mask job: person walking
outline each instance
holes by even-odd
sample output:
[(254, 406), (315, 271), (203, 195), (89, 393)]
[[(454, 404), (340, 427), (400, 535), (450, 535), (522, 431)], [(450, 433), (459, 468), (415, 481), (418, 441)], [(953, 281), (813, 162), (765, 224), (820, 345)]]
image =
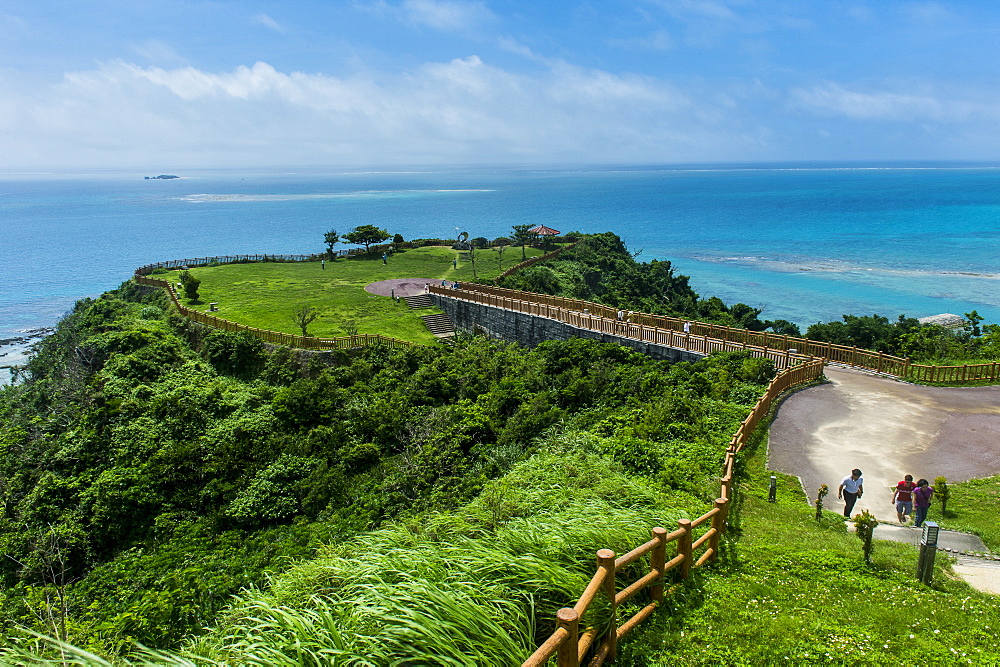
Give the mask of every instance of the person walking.
[(912, 492), (918, 486), (913, 481), (912, 475), (906, 474), (904, 480), (899, 482), (895, 488), (892, 501), (895, 506), (898, 520), (901, 524), (906, 522), (908, 517), (912, 512), (913, 505), (912, 498)]
[(838, 497), (845, 501), (844, 515), (846, 519), (851, 517), (851, 513), (857, 500), (863, 496), (863, 483), (862, 470), (855, 468), (850, 475), (844, 478), (838, 488)]
[(918, 480), (916, 489), (912, 492), (915, 513), (914, 520), (914, 526), (920, 527), (926, 519), (934, 491), (926, 479), (922, 478)]

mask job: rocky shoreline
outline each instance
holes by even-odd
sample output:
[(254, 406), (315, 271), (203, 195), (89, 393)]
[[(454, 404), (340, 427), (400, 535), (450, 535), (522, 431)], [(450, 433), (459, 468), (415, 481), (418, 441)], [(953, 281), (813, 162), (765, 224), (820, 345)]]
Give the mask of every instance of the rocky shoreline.
[(43, 327), (16, 332), (16, 336), (0, 339), (0, 384), (6, 384), (12, 381), (14, 374), (14, 369), (23, 365), (27, 360), (30, 354), (32, 345), (54, 332), (54, 327)]

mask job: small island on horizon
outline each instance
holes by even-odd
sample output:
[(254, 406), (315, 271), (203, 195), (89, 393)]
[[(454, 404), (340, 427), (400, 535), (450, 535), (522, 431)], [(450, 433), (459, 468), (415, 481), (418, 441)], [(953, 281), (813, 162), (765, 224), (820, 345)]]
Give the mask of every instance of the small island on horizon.
[(174, 175), (162, 174), (157, 176), (152, 177), (146, 176), (144, 180), (162, 180), (177, 179), (181, 177)]

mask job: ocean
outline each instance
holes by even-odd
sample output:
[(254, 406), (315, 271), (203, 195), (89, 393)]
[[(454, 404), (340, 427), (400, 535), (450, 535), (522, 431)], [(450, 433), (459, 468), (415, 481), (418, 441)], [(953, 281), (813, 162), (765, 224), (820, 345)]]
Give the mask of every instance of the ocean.
[[(375, 171), (300, 170), (186, 171), (171, 180), (144, 179), (157, 173), (22, 174), (0, 176), (0, 341), (25, 331), (52, 326), (77, 300), (119, 286), (138, 266), (160, 260), (239, 253), (304, 253), (322, 251), (323, 233), (335, 227), (341, 234), (360, 224), (375, 224), (407, 238), (454, 237), (459, 230), (490, 239), (509, 234), (512, 224), (544, 224), (562, 231), (616, 232), (640, 260), (669, 259), (700, 294), (763, 308), (763, 319), (787, 319), (803, 326), (855, 314), (923, 316), (977, 310), (990, 324), (1000, 321), (1000, 165), (861, 165), (793, 165), (537, 168), (439, 168)], [(20, 350), (0, 348), (0, 366), (19, 358)]]

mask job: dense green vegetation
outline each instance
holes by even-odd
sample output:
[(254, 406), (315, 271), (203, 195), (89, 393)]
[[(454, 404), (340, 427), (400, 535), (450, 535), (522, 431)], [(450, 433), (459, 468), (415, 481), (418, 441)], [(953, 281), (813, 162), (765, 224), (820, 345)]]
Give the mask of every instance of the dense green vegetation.
[[(502, 287), (588, 300), (636, 311), (693, 319), (721, 325), (797, 336), (801, 335), (798, 326), (785, 320), (760, 320), (762, 310), (740, 303), (727, 305), (717, 297), (701, 298), (690, 286), (686, 276), (676, 274), (671, 262), (654, 260), (646, 263), (636, 261), (615, 234), (584, 235), (584, 241), (547, 262), (533, 266), (500, 280)], [(966, 326), (956, 331), (937, 325), (922, 325), (914, 318), (901, 316), (894, 322), (877, 314), (870, 316), (844, 315), (841, 321), (814, 324), (808, 327), (805, 338), (873, 350), (910, 358), (919, 363), (955, 364), (979, 362), (1000, 359), (1000, 324), (981, 325), (982, 317), (973, 311), (965, 314)]]
[[(578, 340), (547, 343), (531, 351), (480, 339), (463, 340), (455, 349), (367, 350), (299, 358), (287, 350), (268, 351), (252, 337), (205, 329), (167, 311), (163, 292), (127, 284), (97, 300), (80, 302), (30, 362), (25, 383), (0, 393), (0, 475), (4, 481), (0, 611), (6, 623), (55, 635), (99, 653), (118, 654), (137, 641), (151, 647), (176, 647), (190, 634), (219, 622), (218, 612), (244, 587), (268, 587), (268, 575), (314, 555), (315, 550), (383, 526), (403, 537), (413, 527), (443, 522), (439, 545), (457, 538), (492, 540), (501, 560), (504, 527), (512, 522), (547, 544), (545, 521), (572, 523), (589, 511), (617, 514), (604, 531), (598, 521), (551, 537), (554, 563), (590, 568), (587, 550), (555, 548), (576, 542), (579, 529), (611, 540), (622, 529), (644, 539), (651, 521), (618, 523), (639, 512), (650, 519), (702, 512), (714, 494), (721, 452), (773, 371), (769, 362), (731, 354), (693, 364), (666, 365), (613, 345)], [(620, 481), (606, 494), (608, 509), (583, 489), (573, 505), (559, 502), (526, 498), (558, 483), (556, 472), (527, 489), (522, 483), (486, 487), (524, 461), (523, 475), (547, 475), (554, 455), (562, 455), (590, 492), (612, 478)], [(569, 583), (521, 583), (529, 587), (514, 594), (524, 624), (518, 646), (533, 642), (536, 614), (562, 605)], [(455, 525), (445, 517), (463, 506), (480, 508)]]
[[(117, 291), (78, 304), (31, 360), (24, 385), (0, 389), (0, 489), (4, 502), (0, 525), (0, 610), (8, 645), (0, 648), (0, 663), (32, 663), (42, 658), (101, 665), (100, 655), (121, 664), (512, 664), (524, 659), (551, 630), (555, 610), (576, 598), (593, 571), (593, 553), (604, 546), (623, 551), (648, 539), (650, 527), (702, 514), (716, 495), (723, 448), (774, 372), (770, 363), (733, 352), (690, 364), (665, 365), (619, 347), (588, 341), (548, 342), (531, 351), (482, 339), (461, 339), (455, 348), (374, 349), (308, 355), (266, 348), (255, 338), (206, 329), (169, 312), (163, 293), (128, 283)], [(778, 504), (767, 504), (763, 443), (758, 442), (738, 470), (740, 485), (721, 564), (678, 585), (666, 606), (622, 645), (620, 664), (754, 664), (852, 661), (878, 663), (935, 659), (989, 663), (1000, 660), (994, 641), (1000, 605), (950, 575), (942, 558), (931, 589), (915, 582), (913, 548), (878, 541), (871, 566), (863, 564), (860, 542), (831, 511), (817, 521), (794, 479), (782, 477)], [(506, 286), (555, 292), (624, 307), (761, 327), (756, 313), (698, 298), (667, 263), (637, 264), (613, 235), (597, 235), (542, 272), (536, 266)], [(954, 485), (944, 525), (975, 530), (996, 547), (997, 479)], [(196, 268), (204, 298), (212, 271), (239, 267)], [(599, 603), (585, 622), (599, 624), (606, 611)], [(353, 264), (378, 272), (382, 261)]]
[(895, 322), (878, 315), (866, 316), (844, 315), (841, 321), (814, 324), (808, 327), (805, 337), (815, 340), (879, 351), (899, 356), (911, 358), (915, 362), (942, 365), (983, 362), (1000, 359), (1000, 325), (994, 324), (980, 326), (983, 318), (975, 310), (965, 314), (965, 326), (956, 330), (933, 324), (922, 324), (916, 319), (900, 315)]
[(500, 287), (576, 298), (647, 313), (675, 316), (758, 331), (771, 330), (780, 333), (798, 332), (794, 325), (784, 320), (762, 321), (758, 317), (763, 311), (741, 303), (728, 306), (718, 297), (702, 298), (690, 287), (688, 277), (676, 274), (671, 262), (655, 260), (647, 263), (639, 262), (629, 253), (620, 238), (612, 233), (582, 235), (582, 241), (551, 260), (527, 268), (500, 280)]

